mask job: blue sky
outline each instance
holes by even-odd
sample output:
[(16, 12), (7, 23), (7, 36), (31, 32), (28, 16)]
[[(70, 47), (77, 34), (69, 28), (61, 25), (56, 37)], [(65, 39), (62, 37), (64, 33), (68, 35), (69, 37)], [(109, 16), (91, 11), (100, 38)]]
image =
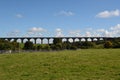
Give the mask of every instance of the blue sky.
[(27, 36), (25, 37), (32, 36), (78, 36), (120, 36), (120, 5), (119, 7), (120, 0), (0, 0), (0, 35), (1, 37), (22, 36)]

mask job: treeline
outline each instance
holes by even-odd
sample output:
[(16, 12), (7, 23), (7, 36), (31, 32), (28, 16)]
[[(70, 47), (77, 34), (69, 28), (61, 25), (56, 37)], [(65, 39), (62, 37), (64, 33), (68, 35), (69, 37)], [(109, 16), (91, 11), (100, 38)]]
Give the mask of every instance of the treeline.
[(43, 51), (58, 50), (66, 50), (64, 49), (69, 50), (85, 49), (96, 48), (98, 49), (105, 48), (120, 48), (120, 39), (116, 39), (107, 41), (107, 40), (105, 41), (100, 40), (102, 41), (96, 41), (92, 42), (90, 41), (80, 42), (76, 42), (70, 43), (72, 42), (66, 41), (62, 42), (62, 39), (58, 38), (56, 38), (53, 40), (53, 44), (35, 44), (32, 42), (28, 41), (23, 44), (22, 43), (14, 42), (10, 42), (6, 40), (0, 40), (0, 50), (10, 50), (14, 51), (27, 50), (39, 51)]
[(0, 50), (14, 50), (14, 51), (19, 49), (19, 43), (15, 42), (10, 42), (6, 40), (1, 40), (0, 38)]

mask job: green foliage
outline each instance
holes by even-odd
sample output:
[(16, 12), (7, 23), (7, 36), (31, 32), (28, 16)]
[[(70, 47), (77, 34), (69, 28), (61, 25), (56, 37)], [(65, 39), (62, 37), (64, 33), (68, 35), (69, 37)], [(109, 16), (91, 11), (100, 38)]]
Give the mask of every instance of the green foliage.
[(81, 48), (87, 49), (90, 48), (94, 48), (95, 47), (95, 43), (94, 42), (90, 42), (86, 41), (88, 42), (82, 42), (81, 44)]
[(120, 40), (116, 40), (114, 41), (113, 42), (113, 48), (120, 48)]
[(98, 44), (97, 46), (96, 44), (94, 48), (97, 49), (103, 49), (104, 48), (104, 44)]
[(9, 43), (0, 43), (0, 50), (8, 50), (12, 49), (12, 45)]
[(6, 40), (0, 40), (0, 50), (18, 50), (19, 46), (19, 43), (15, 42), (10, 42)]
[(39, 52), (35, 53), (35, 52), (27, 54), (26, 53), (14, 54), (1, 54), (0, 57), (0, 80), (119, 80), (120, 78), (120, 49), (88, 49), (86, 50), (82, 49), (84, 50), (68, 51), (63, 51), (45, 52)]
[(104, 45), (104, 48), (112, 48), (113, 46), (113, 45), (111, 41), (106, 41)]
[(113, 48), (120, 48), (120, 42), (113, 42)]
[(26, 43), (25, 41), (24, 48), (26, 50), (32, 50), (34, 45), (33, 46), (33, 42), (27, 41)]
[(12, 50), (17, 51), (15, 50), (19, 50), (20, 46), (19, 43), (15, 42), (11, 42), (12, 46)]
[(39, 51), (43, 48), (42, 45), (38, 45), (37, 48), (38, 52)]
[(50, 44), (47, 44), (41, 49), (49, 51), (51, 49), (49, 45)]
[(69, 42), (64, 42), (63, 44), (63, 48), (65, 49), (69, 49), (68, 50), (71, 48), (72, 44)]
[(75, 46), (71, 46), (70, 49), (73, 50), (77, 50), (77, 47)]
[(62, 39), (60, 38), (54, 38), (53, 43), (53, 44), (57, 45), (55, 44), (62, 43)]
[(52, 50), (62, 50), (63, 48), (63, 47), (62, 43), (59, 43), (51, 45)]
[(33, 44), (32, 42), (28, 41), (25, 43), (10, 42), (5, 40), (0, 40), (0, 50), (10, 50), (17, 51), (22, 49), (27, 50), (35, 50), (40, 51), (45, 50), (43, 51), (56, 50), (63, 50), (68, 49), (66, 50), (80, 49), (80, 48), (85, 49), (95, 48), (95, 49), (110, 48), (120, 48), (120, 38), (110, 39), (109, 40), (111, 41), (106, 41), (106, 42), (102, 40), (93, 42), (88, 41), (84, 42), (75, 42), (71, 43), (68, 41), (62, 42), (62, 39), (60, 38), (56, 38), (53, 40), (53, 44), (46, 44), (48, 45), (44, 44), (39, 44), (41, 45), (37, 44)]

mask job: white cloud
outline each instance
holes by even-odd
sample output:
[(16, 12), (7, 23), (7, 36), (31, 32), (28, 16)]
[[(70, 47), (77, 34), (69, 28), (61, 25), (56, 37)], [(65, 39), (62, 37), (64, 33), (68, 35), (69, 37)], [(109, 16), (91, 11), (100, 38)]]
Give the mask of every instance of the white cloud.
[(98, 31), (97, 29), (97, 33), (101, 36), (99, 37), (116, 37), (117, 36), (116, 32), (118, 32), (113, 30), (108, 29), (108, 30), (103, 29), (99, 29)]
[(120, 10), (117, 9), (112, 11), (107, 11), (107, 10), (99, 13), (95, 16), (97, 17), (102, 18), (107, 18), (111, 17), (120, 16)]
[[(49, 32), (49, 29), (47, 32), (47, 30), (40, 27), (35, 27), (28, 29), (28, 31), (22, 36), (28, 37), (50, 37), (52, 36), (55, 37), (53, 36), (58, 37), (66, 37), (64, 36), (69, 37), (119, 37), (120, 35), (120, 24), (118, 24), (114, 26), (107, 29), (93, 29), (89, 28), (91, 29), (88, 28), (84, 30), (81, 32), (80, 30), (76, 30), (66, 31), (65, 32), (60, 28), (55, 29), (55, 32), (51, 31), (53, 32)], [(7, 33), (7, 36), (12, 37), (16, 37), (21, 36), (23, 35), (20, 35), (20, 31), (16, 30), (14, 30), (12, 31)], [(64, 34), (65, 33), (67, 34)]]
[(63, 32), (62, 29), (58, 28), (54, 31), (56, 32), (56, 37), (63, 37), (64, 36), (62, 32)]
[(105, 30), (105, 32), (103, 34), (104, 37), (112, 37), (111, 31), (110, 33), (108, 30)]
[(120, 30), (120, 24), (117, 24), (116, 26), (109, 28), (112, 30)]
[(105, 29), (98, 29), (97, 32), (105, 32)]
[(9, 32), (7, 34), (8, 37), (15, 37), (19, 36), (20, 31), (16, 30)]
[(58, 16), (74, 16), (76, 14), (71, 11), (63, 11), (65, 10), (59, 12), (55, 15)]
[(21, 14), (16, 14), (16, 17), (19, 18), (23, 18), (23, 15)]
[(46, 30), (40, 27), (34, 27), (30, 29), (29, 28), (28, 32), (45, 32)]
[(86, 31), (85, 36), (87, 37), (91, 37), (92, 36), (91, 32)]
[(71, 36), (80, 37), (80, 30), (73, 30), (68, 32), (70, 33), (67, 35)]
[(120, 36), (120, 24), (117, 24), (117, 25), (110, 28), (111, 31), (114, 36)]
[(32, 37), (37, 36), (43, 36), (43, 32), (44, 33), (48, 31), (40, 27), (32, 27), (34, 28), (30, 28), (25, 35), (26, 36), (34, 36)]

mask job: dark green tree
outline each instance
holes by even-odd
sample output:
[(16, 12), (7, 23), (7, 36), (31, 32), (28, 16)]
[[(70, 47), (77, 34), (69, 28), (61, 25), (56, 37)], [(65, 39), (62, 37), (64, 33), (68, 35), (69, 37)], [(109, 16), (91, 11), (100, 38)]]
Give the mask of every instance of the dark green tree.
[(62, 39), (60, 38), (54, 38), (53, 43), (53, 44), (57, 45), (55, 44), (62, 43)]
[(38, 45), (37, 48), (38, 51), (43, 49), (42, 45)]
[(106, 41), (104, 45), (104, 48), (112, 48), (113, 46), (113, 45), (111, 41)]
[(33, 46), (33, 42), (29, 41), (27, 41), (26, 43), (25, 41), (24, 48), (26, 50), (32, 50), (34, 45)]
[(49, 51), (51, 49), (49, 45), (50, 44), (46, 44), (43, 48), (43, 50), (45, 50)]
[(12, 50), (19, 50), (20, 47), (19, 43), (18, 43), (14, 41), (15, 42), (11, 42), (12, 46)]
[(81, 48), (87, 49), (90, 48), (94, 48), (95, 44), (96, 43), (85, 41), (87, 42), (82, 42), (81, 44)]
[(11, 42), (4, 40), (0, 40), (0, 50), (11, 50), (13, 45), (12, 46)]

